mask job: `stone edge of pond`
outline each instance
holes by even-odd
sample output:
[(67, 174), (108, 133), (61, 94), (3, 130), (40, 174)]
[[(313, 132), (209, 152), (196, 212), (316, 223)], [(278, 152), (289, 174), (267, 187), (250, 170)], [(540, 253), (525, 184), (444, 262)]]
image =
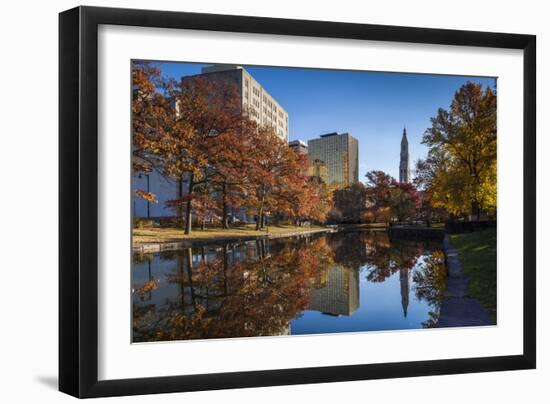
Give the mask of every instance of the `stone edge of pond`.
[(437, 328), (497, 325), (487, 311), (477, 299), (467, 297), (468, 279), (464, 273), (459, 259), (458, 252), (453, 246), (446, 234), (443, 241), (448, 273), (447, 284), (440, 310)]
[(325, 233), (334, 232), (334, 229), (330, 228), (326, 228), (324, 229), (316, 229), (304, 231), (293, 232), (273, 234), (268, 234), (257, 236), (248, 236), (232, 237), (213, 239), (203, 239), (175, 241), (171, 241), (139, 244), (132, 247), (134, 253), (153, 253), (165, 251), (170, 251), (194, 247), (200, 247), (209, 244), (222, 243), (231, 243), (251, 241), (265, 239), (275, 239), (299, 236), (300, 235), (309, 235), (319, 233)]

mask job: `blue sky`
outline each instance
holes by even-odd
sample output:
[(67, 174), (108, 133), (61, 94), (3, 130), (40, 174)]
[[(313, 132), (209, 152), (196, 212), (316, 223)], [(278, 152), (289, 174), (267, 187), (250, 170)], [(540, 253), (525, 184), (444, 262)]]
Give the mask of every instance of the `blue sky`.
[[(400, 143), (404, 125), (407, 130), (412, 170), (416, 160), (425, 157), (427, 150), (421, 143), (422, 135), (430, 125), (430, 117), (434, 116), (440, 107), (448, 108), (457, 89), (468, 81), (479, 82), (485, 86), (496, 87), (495, 78), (439, 75), (372, 72), (251, 66), (244, 65), (246, 69), (289, 113), (289, 140), (300, 139), (306, 141), (328, 132), (349, 132), (359, 140), (359, 180), (364, 181), (366, 172), (373, 170), (383, 170), (398, 179)], [(163, 73), (174, 78), (200, 73), (200, 69), (207, 64), (166, 62), (158, 65)]]

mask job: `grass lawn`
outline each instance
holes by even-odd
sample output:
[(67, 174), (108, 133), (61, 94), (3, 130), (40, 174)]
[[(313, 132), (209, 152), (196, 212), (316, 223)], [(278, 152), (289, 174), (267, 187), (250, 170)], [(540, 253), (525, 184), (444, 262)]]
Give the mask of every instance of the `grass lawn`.
[(469, 277), (468, 296), (480, 301), (489, 312), (493, 318), (496, 318), (496, 235), (496, 229), (488, 229), (480, 230), (470, 233), (450, 235), (450, 239), (454, 247), (458, 250), (459, 256), (464, 272)]
[(276, 234), (300, 232), (309, 232), (309, 231), (323, 228), (320, 226), (314, 226), (305, 225), (301, 227), (289, 225), (281, 225), (279, 226), (271, 225), (267, 229), (255, 231), (255, 224), (243, 226), (228, 229), (214, 228), (206, 228), (205, 230), (193, 229), (190, 235), (185, 235), (183, 229), (175, 228), (165, 228), (155, 227), (133, 228), (133, 243), (136, 244), (173, 241), (190, 240), (204, 240), (230, 238), (240, 237), (257, 236), (269, 234)]

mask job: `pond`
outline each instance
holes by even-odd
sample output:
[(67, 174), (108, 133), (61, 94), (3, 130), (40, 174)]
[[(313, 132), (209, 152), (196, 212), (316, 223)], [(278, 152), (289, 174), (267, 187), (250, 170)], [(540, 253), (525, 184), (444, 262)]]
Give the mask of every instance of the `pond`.
[(290, 335), (413, 329), (432, 327), (436, 324), (441, 300), (446, 284), (446, 271), (442, 243), (391, 239), (385, 231), (348, 231), (280, 239), (224, 244), (215, 244), (156, 254), (135, 254), (132, 271), (133, 342)]

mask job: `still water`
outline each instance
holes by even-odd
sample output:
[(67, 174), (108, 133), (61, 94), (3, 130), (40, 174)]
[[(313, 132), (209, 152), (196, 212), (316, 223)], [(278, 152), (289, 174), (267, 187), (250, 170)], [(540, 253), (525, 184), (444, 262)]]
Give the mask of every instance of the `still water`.
[(390, 240), (386, 232), (356, 231), (272, 240), (262, 240), (243, 243), (217, 244), (157, 254), (135, 254), (132, 274), (133, 342), (261, 336), (414, 329), (432, 327), (436, 322), (446, 282), (446, 273), (442, 245), (438, 243), (401, 240)]

